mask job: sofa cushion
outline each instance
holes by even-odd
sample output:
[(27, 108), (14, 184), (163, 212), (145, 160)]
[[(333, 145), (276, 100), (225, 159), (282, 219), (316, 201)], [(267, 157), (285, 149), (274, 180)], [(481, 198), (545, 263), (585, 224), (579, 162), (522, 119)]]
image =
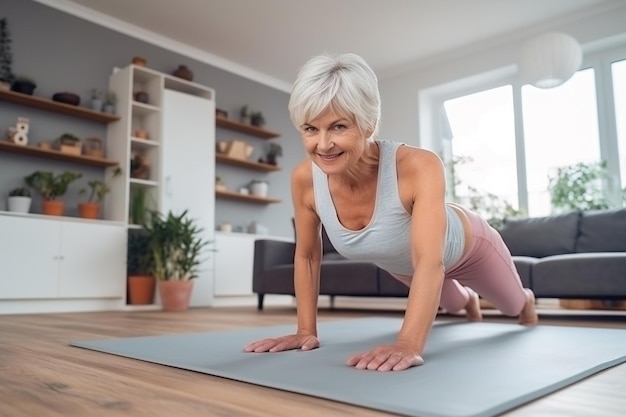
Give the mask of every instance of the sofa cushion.
[(532, 271), (532, 284), (536, 297), (559, 298), (626, 298), (626, 253), (603, 252), (601, 253), (581, 253), (558, 255), (544, 258), (535, 264)]
[(505, 219), (503, 226), (498, 230), (513, 256), (519, 256), (542, 257), (574, 252), (577, 238), (580, 212), (574, 211), (568, 213), (544, 217), (513, 219)]
[(579, 230), (579, 235), (576, 247), (576, 252), (626, 252), (626, 209), (583, 211), (581, 215)]

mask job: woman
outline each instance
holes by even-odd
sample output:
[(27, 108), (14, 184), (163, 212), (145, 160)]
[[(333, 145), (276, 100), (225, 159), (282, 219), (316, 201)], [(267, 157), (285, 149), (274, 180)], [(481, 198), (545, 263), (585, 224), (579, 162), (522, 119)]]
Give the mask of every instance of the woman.
[(313, 58), (302, 67), (293, 86), (289, 104), (290, 118), (301, 133), (304, 147), (309, 157), (294, 169), (291, 183), (296, 233), (294, 268), (297, 306), (297, 330), (295, 334), (255, 341), (243, 349), (248, 352), (276, 352), (294, 349), (310, 350), (319, 347), (316, 318), (322, 248), (320, 232), (323, 225), (333, 246), (346, 258), (372, 261), (410, 287), (404, 319), (395, 343), (372, 348), (347, 359), (347, 364), (361, 370), (396, 371), (423, 364), (422, 354), (439, 306), (453, 313), (465, 309), (469, 321), (481, 320), (478, 293), (507, 315), (518, 316), (520, 324), (535, 324), (537, 320), (532, 291), (523, 288), (508, 250), (497, 232), (473, 212), (455, 204), (445, 204), (445, 169), (437, 155), (430, 151), (394, 142), (375, 140), (380, 118), (380, 99), (376, 75), (362, 58), (354, 54), (334, 56), (323, 55)]

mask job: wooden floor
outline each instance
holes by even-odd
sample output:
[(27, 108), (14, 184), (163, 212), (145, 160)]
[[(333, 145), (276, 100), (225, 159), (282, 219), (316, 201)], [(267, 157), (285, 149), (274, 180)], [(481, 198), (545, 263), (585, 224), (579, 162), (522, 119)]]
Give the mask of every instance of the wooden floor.
[[(252, 416), (285, 417), (353, 416), (368, 417), (390, 415), (368, 409), (223, 379), (68, 346), (69, 341), (76, 340), (210, 331), (294, 323), (294, 310), (290, 307), (271, 307), (260, 313), (251, 307), (194, 309), (183, 313), (166, 313), (158, 311), (86, 313), (0, 316), (0, 417), (23, 417), (74, 416), (87, 417), (110, 416), (241, 417)], [(608, 370), (563, 390), (505, 414), (509, 417), (515, 416), (620, 417), (626, 415), (626, 364)], [(586, 316), (551, 314), (542, 315), (542, 322), (548, 324), (626, 328), (626, 316)], [(374, 314), (372, 310), (351, 309), (325, 310), (320, 311), (320, 322)], [(374, 310), (375, 315), (401, 316), (401, 311)], [(486, 321), (512, 321), (496, 314), (487, 314)], [(462, 320), (452, 316), (440, 316), (438, 320)], [(472, 375), (468, 375), (468, 383), (472, 384)]]

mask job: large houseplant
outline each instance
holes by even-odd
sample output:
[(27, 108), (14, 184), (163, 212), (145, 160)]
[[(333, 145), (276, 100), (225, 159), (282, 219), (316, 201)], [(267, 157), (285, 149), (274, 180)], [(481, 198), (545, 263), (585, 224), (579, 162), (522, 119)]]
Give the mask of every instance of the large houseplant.
[(585, 163), (583, 162), (558, 168), (549, 178), (549, 184), (548, 188), (550, 193), (552, 206), (555, 211), (585, 210), (596, 210), (609, 208), (609, 203), (603, 191), (603, 182), (607, 179), (606, 166), (606, 161), (592, 163)]
[(26, 184), (39, 193), (43, 197), (42, 210), (44, 214), (63, 216), (65, 207), (64, 202), (57, 199), (66, 193), (69, 185), (74, 181), (80, 178), (83, 174), (66, 171), (60, 174), (54, 174), (53, 172), (41, 171), (36, 171), (24, 178)]
[(150, 249), (150, 236), (144, 229), (129, 229), (128, 234), (127, 259), (127, 279), (128, 303), (135, 305), (152, 304), (154, 300), (154, 296), (156, 281), (152, 273), (153, 265), (153, 258)]
[(152, 272), (158, 282), (158, 288), (164, 310), (173, 311), (188, 309), (194, 278), (196, 278), (204, 248), (209, 242), (202, 239), (202, 229), (197, 225), (195, 220), (190, 218), (186, 210), (179, 214), (170, 211), (166, 214), (151, 210), (147, 224), (142, 225), (150, 240), (150, 250), (152, 257)]

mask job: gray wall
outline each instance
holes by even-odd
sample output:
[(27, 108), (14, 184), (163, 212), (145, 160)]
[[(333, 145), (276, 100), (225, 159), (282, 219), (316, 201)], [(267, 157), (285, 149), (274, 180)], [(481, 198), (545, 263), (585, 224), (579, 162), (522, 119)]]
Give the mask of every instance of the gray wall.
[[(243, 104), (262, 111), (267, 123), (267, 128), (282, 133), (281, 137), (276, 139), (283, 147), (283, 157), (278, 160), (282, 171), (265, 173), (217, 165), (216, 172), (232, 190), (254, 179), (266, 179), (270, 184), (269, 196), (283, 200), (280, 204), (260, 205), (220, 200), (216, 201), (216, 225), (226, 221), (236, 225), (245, 225), (255, 221), (269, 228), (270, 235), (293, 237), (291, 219), (292, 213), (289, 184), (291, 168), (304, 156), (298, 135), (289, 119), (287, 110), (288, 94), (204, 63), (97, 25), (30, 0), (2, 0), (2, 17), (6, 17), (12, 37), (13, 61), (13, 73), (34, 77), (38, 85), (34, 95), (49, 97), (60, 91), (72, 91), (82, 96), (81, 104), (88, 104), (90, 88), (106, 89), (112, 68), (128, 66), (133, 56), (140, 55), (147, 59), (149, 68), (170, 74), (179, 64), (186, 64), (194, 73), (194, 82), (216, 89), (216, 107), (226, 110), (233, 118)], [(4, 138), (9, 127), (14, 125), (18, 116), (25, 116), (30, 118), (30, 144), (42, 141), (50, 141), (67, 131), (80, 137), (97, 136), (106, 139), (106, 126), (58, 114), (51, 113), (0, 101), (0, 136)], [(102, 177), (102, 169), (0, 152), (0, 209), (4, 209), (5, 197), (10, 189), (21, 184), (24, 176), (36, 170), (71, 170), (83, 172), (84, 178), (70, 189), (66, 197), (70, 215), (75, 215), (78, 192), (88, 179)], [(255, 146), (254, 160), (261, 156), (267, 141), (217, 128), (217, 140), (234, 139), (244, 140)], [(38, 201), (34, 201), (33, 211), (39, 211)]]

